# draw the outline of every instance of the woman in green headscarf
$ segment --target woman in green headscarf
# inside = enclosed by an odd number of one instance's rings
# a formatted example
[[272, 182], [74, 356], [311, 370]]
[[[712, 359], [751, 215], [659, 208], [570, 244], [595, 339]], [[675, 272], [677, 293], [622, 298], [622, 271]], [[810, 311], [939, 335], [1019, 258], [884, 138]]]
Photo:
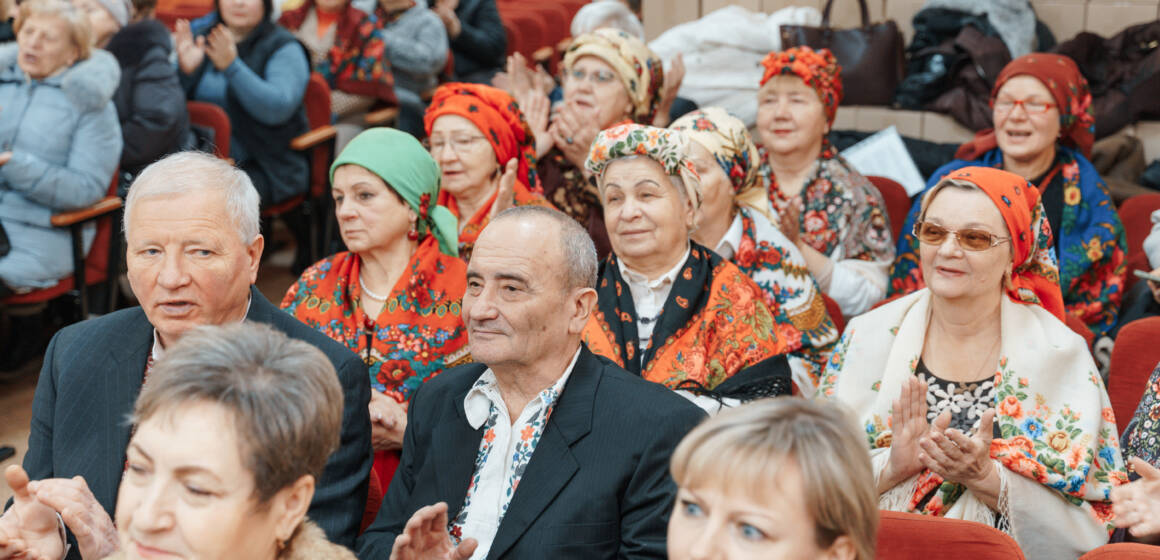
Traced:
[[468, 361], [467, 334], [460, 316], [461, 299], [465, 291], [466, 265], [457, 258], [457, 220], [445, 207], [437, 205], [440, 172], [436, 163], [413, 136], [395, 129], [377, 128], [364, 131], [349, 143], [329, 169], [339, 230], [349, 251], [338, 253], [309, 267], [287, 293], [280, 306], [291, 314], [362, 356], [369, 368], [372, 397], [370, 404], [376, 472], [384, 486], [392, 479], [406, 423], [405, 406], [416, 389], [425, 381], [457, 363]]

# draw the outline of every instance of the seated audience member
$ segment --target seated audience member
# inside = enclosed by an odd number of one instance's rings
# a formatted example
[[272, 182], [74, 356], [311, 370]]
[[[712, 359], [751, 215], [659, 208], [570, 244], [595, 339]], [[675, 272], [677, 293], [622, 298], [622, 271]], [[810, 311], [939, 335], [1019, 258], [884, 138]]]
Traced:
[[385, 46], [382, 33], [388, 15], [379, 7], [370, 15], [353, 6], [349, 0], [307, 0], [295, 9], [282, 13], [278, 20], [279, 24], [292, 32], [308, 50], [312, 69], [326, 79], [331, 91], [331, 109], [338, 132], [336, 143], [338, 151], [364, 128], [363, 117], [376, 103], [392, 106], [397, 105], [393, 74], [388, 60], [383, 57]]
[[[583, 333], [588, 349], [613, 361], [630, 372], [672, 388], [746, 399], [790, 393], [792, 380], [785, 353], [800, 349], [802, 335], [783, 315], [776, 301], [767, 306], [764, 291], [736, 266], [689, 238], [701, 203], [700, 180], [687, 156], [688, 140], [681, 132], [631, 124], [614, 127], [598, 134], [585, 167], [597, 179], [613, 251], [600, 267], [597, 307]], [[705, 398], [697, 403], [714, 411], [720, 404]], [[809, 381], [801, 390], [812, 391], [815, 385]]]
[[456, 81], [483, 84], [490, 84], [491, 78], [499, 71], [503, 69], [507, 47], [507, 35], [496, 5], [496, 0], [435, 0], [431, 8], [444, 24], [454, 58], [454, 76]]
[[[959, 147], [955, 160], [938, 169], [928, 182], [928, 190], [950, 172], [966, 166], [986, 166], [1004, 169], [1027, 179], [1039, 192], [1055, 242], [1052, 246], [1059, 264], [1059, 280], [1067, 312], [1082, 319], [1098, 336], [1113, 327], [1123, 294], [1126, 246], [1125, 235], [1107, 188], [1089, 160], [1095, 127], [1087, 81], [1070, 57], [1036, 52], [1014, 60], [1002, 70], [991, 93], [994, 129], [982, 131], [971, 141]], [[891, 294], [905, 294], [924, 286], [918, 253], [919, 242], [910, 231], [921, 206], [917, 202], [910, 211], [891, 274]]]
[[401, 110], [395, 126], [419, 138], [423, 136], [423, 116], [427, 105], [422, 96], [437, 87], [439, 74], [447, 63], [449, 48], [447, 33], [439, 16], [427, 6], [425, 2], [413, 0], [377, 0], [375, 11], [384, 21], [383, 29], [379, 33], [385, 47], [383, 58], [390, 63], [395, 81], [395, 92]]
[[[1153, 316], [1160, 316], [1160, 283], [1142, 279], [1138, 279], [1124, 297], [1123, 305], [1116, 320], [1114, 328], [1108, 333], [1109, 337], [1114, 339], [1122, 327], [1130, 322], [1141, 318]], [[1160, 209], [1151, 214], [1152, 230], [1143, 242], [1143, 248], [1153, 275], [1160, 275]], [[1132, 274], [1126, 270], [1124, 274]]]
[[436, 92], [424, 118], [424, 124], [431, 156], [437, 162], [442, 173], [438, 204], [449, 209], [458, 221], [459, 256], [466, 261], [470, 259], [475, 241], [492, 216], [510, 206], [535, 205], [551, 207], [543, 196], [536, 170], [535, 138], [517, 104], [506, 92], [487, 85], [455, 83], [442, 85]]
[[468, 268], [463, 310], [472, 356], [481, 363], [454, 368], [425, 383], [412, 400], [401, 465], [375, 521], [359, 539], [359, 556], [364, 559], [453, 558], [662, 558], [665, 553], [665, 527], [675, 488], [665, 468], [675, 444], [704, 416], [697, 408], [668, 391], [596, 357], [581, 344], [581, 332], [596, 303], [596, 254], [582, 227], [558, 211], [537, 207], [517, 207], [498, 214], [481, 235]]
[[[111, 560], [163, 557], [270, 560], [354, 560], [352, 552], [328, 542], [322, 531], [305, 516], [328, 456], [339, 448], [342, 417], [342, 391], [328, 358], [315, 347], [262, 325], [240, 324], [222, 327], [200, 327], [186, 334], [155, 367], [134, 408], [125, 471], [117, 497], [116, 526], [120, 551], [107, 557]], [[24, 471], [13, 465], [7, 474], [16, 494], [14, 516], [0, 518], [0, 535], [19, 536], [40, 558], [61, 558], [66, 544], [60, 535], [56, 513], [50, 505], [55, 490], [46, 481], [28, 483]]]
[[710, 558], [761, 558], [771, 560], [821, 559], [836, 560], [873, 560], [879, 514], [873, 489], [874, 479], [867, 450], [852, 419], [839, 406], [789, 398], [759, 400], [724, 412], [695, 428], [679, 445], [673, 455], [671, 473], [679, 489], [668, 529], [668, 559], [675, 560]]
[[549, 123], [546, 106], [540, 102], [536, 110], [525, 106], [533, 103], [520, 98], [536, 138], [537, 168], [546, 196], [555, 206], [585, 225], [602, 259], [610, 249], [597, 189], [589, 180], [584, 165], [589, 149], [598, 132], [618, 124], [628, 123], [651, 124], [661, 98], [661, 87], [665, 77], [661, 61], [640, 39], [620, 30], [602, 29], [575, 38], [564, 57], [563, 103]]
[[1050, 233], [1037, 190], [1019, 175], [987, 167], [967, 167], [951, 173], [925, 196], [916, 226], [927, 287], [850, 322], [823, 378], [821, 391], [855, 410], [869, 443], [881, 508], [975, 521], [999, 528], [1014, 538], [1029, 560], [1075, 558], [1107, 541], [1112, 519], [1109, 490], [1126, 479], [1110, 402], [1085, 342], [1063, 323], [1064, 309], [1050, 250]]
[[346, 348], [277, 309], [254, 286], [264, 242], [259, 230], [259, 196], [245, 173], [216, 158], [195, 151], [171, 155], [145, 169], [128, 192], [125, 209], [128, 276], [134, 295], [142, 305], [76, 324], [59, 331], [48, 348], [32, 405], [32, 423], [23, 469], [47, 491], [40, 498], [58, 512], [76, 537], [69, 558], [104, 558], [116, 541], [110, 518], [126, 462], [125, 448], [132, 430], [123, 422], [155, 364], [191, 328], [204, 324], [222, 325], [246, 321], [262, 323], [322, 350], [335, 369], [343, 390], [343, 416], [340, 448], [330, 456], [311, 503], [310, 515], [335, 543], [353, 545], [365, 504], [371, 461], [371, 443], [366, 366]]
[[1134, 456], [1128, 461], [1129, 467], [1141, 477], [1130, 483], [1113, 488], [1111, 494], [1116, 527], [1126, 528], [1130, 540], [1144, 541], [1154, 544], [1160, 541], [1160, 470], [1144, 459]]
[[776, 322], [791, 322], [801, 334], [801, 348], [790, 358], [798, 388], [806, 395], [812, 394], [840, 333], [826, 310], [822, 294], [815, 282], [801, 253], [772, 222], [767, 195], [758, 176], [758, 152], [743, 122], [720, 108], [712, 107], [692, 112], [674, 122], [669, 128], [682, 131], [689, 140], [689, 156], [699, 176], [703, 200], [691, 238], [733, 263], [761, 287], [770, 310], [779, 309]]
[[439, 191], [439, 169], [420, 143], [410, 134], [393, 129], [375, 128], [361, 133], [344, 149], [330, 169], [338, 228], [348, 251], [338, 253], [310, 267], [287, 292], [280, 306], [299, 320], [346, 346], [368, 365], [371, 394], [372, 442], [376, 452], [375, 469], [383, 485], [389, 484], [397, 464], [407, 421], [404, 406], [422, 383], [466, 358], [467, 333], [460, 316], [466, 266], [457, 258], [455, 219], [444, 207], [432, 204]]
[[845, 316], [862, 314], [883, 298], [886, 292], [888, 271], [894, 255], [890, 226], [881, 194], [866, 178], [851, 167], [830, 144], [828, 138], [843, 92], [840, 66], [827, 48], [814, 52], [808, 47], [795, 47], [782, 52], [770, 53], [762, 62], [765, 70], [758, 93], [757, 126], [763, 144], [761, 173], [784, 234], [798, 246], [822, 290], [838, 303]]
[[1124, 457], [1134, 457], [1152, 465], [1160, 467], [1160, 422], [1156, 422], [1160, 417], [1160, 365], [1158, 365], [1151, 375], [1132, 419], [1120, 419], [1120, 423], [1127, 420], [1127, 425], [1122, 432], [1121, 442]]
[[310, 166], [305, 154], [289, 149], [290, 141], [309, 130], [303, 101], [310, 74], [310, 67], [306, 52], [292, 34], [272, 21], [272, 0], [226, 0], [228, 9], [222, 10], [221, 0], [215, 0], [213, 12], [192, 22], [177, 21], [175, 39], [180, 79], [188, 99], [217, 104], [225, 110], [231, 123], [230, 156], [250, 177], [261, 196], [263, 208], [307, 192]]
[[[4, 140], [0, 156], [0, 239], [6, 240], [0, 253], [0, 299], [17, 291], [49, 287], [73, 273], [72, 245], [68, 229], [51, 226], [52, 215], [83, 208], [104, 197], [121, 153], [122, 140], [112, 96], [120, 73], [115, 59], [107, 53], [91, 48], [91, 27], [84, 13], [64, 0], [28, 0], [20, 6], [16, 42], [0, 46], [0, 135]], [[37, 310], [26, 313], [11, 312], [13, 323], [8, 340], [0, 340], [0, 370], [14, 370], [43, 350], [42, 314]], [[87, 253], [96, 231], [90, 225], [83, 231], [83, 248]]]
[[170, 59], [173, 50], [169, 30], [152, 16], [155, 0], [141, 5], [142, 15], [135, 17], [134, 8], [127, 0], [74, 0], [74, 4], [87, 13], [93, 32], [93, 46], [112, 53], [121, 67], [120, 83], [113, 97], [120, 123], [123, 145], [120, 163], [120, 189], [122, 197], [135, 176], [148, 165], [166, 155], [194, 147], [184, 93], [175, 68]]

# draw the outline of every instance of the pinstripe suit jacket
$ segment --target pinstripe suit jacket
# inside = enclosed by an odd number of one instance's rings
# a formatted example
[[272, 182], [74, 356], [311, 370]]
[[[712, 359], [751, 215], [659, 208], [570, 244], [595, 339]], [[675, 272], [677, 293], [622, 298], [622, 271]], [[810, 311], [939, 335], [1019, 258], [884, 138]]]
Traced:
[[[113, 516], [130, 433], [127, 421], [141, 387], [146, 364], [153, 342], [153, 329], [140, 306], [71, 325], [57, 333], [48, 348], [33, 401], [29, 448], [23, 464], [31, 479], [84, 477], [96, 499]], [[308, 515], [325, 531], [332, 542], [350, 547], [354, 544], [367, 497], [367, 484], [372, 460], [368, 406], [370, 392], [366, 366], [349, 350], [276, 308], [254, 288], [247, 320], [268, 324], [292, 338], [306, 341], [323, 351], [335, 367], [344, 392], [341, 446], [330, 458], [318, 485]], [[69, 541], [74, 543], [69, 559], [80, 559], [72, 535]]]
[[[682, 437], [706, 416], [698, 407], [661, 385], [646, 381], [583, 348], [499, 527], [487, 558], [536, 559], [648, 558], [665, 559], [667, 522], [676, 489], [669, 473], [669, 457]], [[448, 504], [449, 517], [454, 517], [464, 502], [483, 432], [472, 428], [465, 418], [464, 402], [467, 392], [487, 367], [483, 364], [469, 364], [449, 370], [423, 384], [411, 401], [400, 466], [390, 485], [376, 520], [359, 539], [359, 559], [372, 560], [388, 559], [395, 539], [417, 509], [442, 501]]]

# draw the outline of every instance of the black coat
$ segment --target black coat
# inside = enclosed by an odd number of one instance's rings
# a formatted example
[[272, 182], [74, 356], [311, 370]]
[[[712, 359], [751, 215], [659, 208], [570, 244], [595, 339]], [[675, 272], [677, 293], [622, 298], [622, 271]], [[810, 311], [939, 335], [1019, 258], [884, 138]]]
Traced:
[[147, 165], [165, 156], [190, 147], [192, 142], [184, 92], [179, 81], [176, 68], [169, 60], [172, 50], [169, 32], [160, 21], [149, 19], [127, 25], [111, 38], [105, 49], [116, 57], [121, 68], [120, 84], [113, 98], [119, 117], [124, 143], [121, 159], [121, 171], [135, 175]]
[[457, 80], [489, 83], [490, 75], [504, 68], [506, 59], [507, 39], [506, 32], [496, 6], [496, 0], [460, 0], [455, 10], [457, 16], [461, 24], [461, 34], [449, 42], [454, 56], [454, 72]]
[[[69, 326], [57, 333], [48, 347], [33, 401], [29, 446], [23, 464], [31, 479], [84, 477], [97, 501], [113, 517], [131, 431], [125, 420], [132, 411], [142, 385], [146, 363], [153, 343], [153, 327], [140, 307], [134, 307]], [[349, 547], [354, 544], [365, 506], [372, 458], [369, 412], [370, 387], [367, 368], [362, 361], [345, 347], [293, 318], [270, 303], [254, 288], [247, 320], [269, 325], [292, 338], [308, 342], [322, 351], [334, 366], [344, 393], [341, 445], [331, 456], [318, 483], [308, 515], [325, 531], [330, 541]], [[73, 546], [68, 559], [79, 559], [77, 546]]]
[[[684, 435], [706, 416], [699, 408], [662, 385], [648, 382], [583, 349], [548, 421], [497, 532], [487, 558], [580, 558], [665, 558], [667, 522], [676, 490], [669, 473], [670, 455]], [[474, 430], [465, 418], [464, 397], [487, 366], [470, 363], [445, 372], [421, 385], [411, 400], [400, 465], [390, 485], [377, 518], [359, 539], [358, 557], [364, 560], [388, 559], [395, 539], [417, 509], [442, 501], [448, 504], [449, 517], [455, 517], [464, 501], [484, 429]]]

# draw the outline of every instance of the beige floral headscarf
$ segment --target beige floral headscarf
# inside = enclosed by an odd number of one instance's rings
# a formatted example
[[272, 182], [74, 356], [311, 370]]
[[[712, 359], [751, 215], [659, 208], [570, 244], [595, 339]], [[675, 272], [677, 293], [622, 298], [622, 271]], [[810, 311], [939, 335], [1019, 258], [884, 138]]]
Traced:
[[582, 56], [596, 56], [612, 67], [619, 76], [634, 106], [633, 120], [638, 123], [648, 124], [652, 122], [661, 97], [661, 87], [664, 81], [662, 60], [639, 39], [621, 30], [609, 28], [604, 28], [576, 37], [566, 52], [563, 61], [565, 72], [570, 71], [574, 62]]
[[734, 200], [738, 205], [746, 205], [770, 217], [768, 200], [758, 171], [761, 163], [759, 153], [744, 122], [719, 107], [707, 107], [687, 114], [671, 124], [669, 129], [682, 131], [691, 141], [695, 141], [710, 152], [733, 186]]
[[647, 157], [661, 164], [667, 174], [671, 176], [681, 176], [687, 198], [693, 202], [695, 208], [699, 208], [701, 203], [700, 178], [688, 156], [688, 141], [683, 132], [635, 124], [623, 124], [600, 131], [592, 145], [584, 167], [599, 179], [611, 162], [623, 158], [637, 156]]

